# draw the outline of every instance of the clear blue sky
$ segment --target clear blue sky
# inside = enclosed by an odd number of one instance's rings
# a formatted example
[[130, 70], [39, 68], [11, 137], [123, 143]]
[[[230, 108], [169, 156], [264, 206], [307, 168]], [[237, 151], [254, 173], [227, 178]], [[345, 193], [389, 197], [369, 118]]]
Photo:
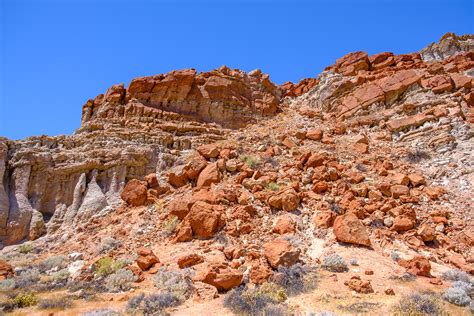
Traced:
[[206, 71], [223, 65], [248, 71], [258, 67], [269, 74], [274, 82], [297, 81], [301, 78], [315, 76], [326, 66], [331, 64], [339, 57], [351, 51], [364, 50], [372, 54], [383, 51], [404, 53], [416, 51], [438, 39], [446, 32], [473, 33], [473, 0], [422, 0], [390, 1], [386, 0], [358, 1], [290, 1], [229, 1], [167, 1], [49, 0], [0, 0], [0, 135], [14, 139], [43, 134], [54, 135], [71, 133], [80, 126], [81, 106], [89, 99], [104, 91], [113, 84], [123, 82], [127, 85], [133, 77], [163, 73], [171, 70], [193, 67], [200, 71]]

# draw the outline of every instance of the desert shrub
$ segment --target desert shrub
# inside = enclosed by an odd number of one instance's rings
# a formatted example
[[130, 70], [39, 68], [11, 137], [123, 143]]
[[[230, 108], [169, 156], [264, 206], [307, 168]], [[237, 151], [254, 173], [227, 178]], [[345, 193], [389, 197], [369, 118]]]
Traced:
[[99, 309], [91, 311], [86, 312], [81, 314], [81, 316], [118, 316], [122, 315], [118, 312], [114, 310], [107, 308], [101, 308], [103, 309]]
[[177, 216], [171, 215], [173, 216], [170, 216], [164, 221], [162, 225], [162, 229], [165, 235], [167, 236], [171, 236], [175, 231], [180, 222], [180, 221]]
[[255, 156], [249, 155], [242, 155], [241, 157], [240, 155], [240, 160], [245, 163], [248, 167], [254, 169], [260, 166], [261, 162], [259, 158]]
[[336, 203], [330, 203], [329, 205], [329, 209], [333, 212], [337, 214], [341, 214], [342, 210], [341, 212], [341, 207]]
[[271, 297], [259, 292], [258, 288], [249, 289], [244, 287], [240, 287], [230, 291], [224, 299], [224, 306], [229, 309], [233, 312], [237, 314], [252, 315], [261, 315], [262, 311], [267, 307], [273, 304], [279, 303]]
[[471, 300], [467, 293], [462, 288], [456, 287], [453, 287], [446, 289], [442, 296], [442, 298], [452, 304], [460, 306], [466, 306], [470, 304]]
[[0, 283], [0, 292], [9, 292], [13, 290], [16, 286], [15, 282], [13, 278], [8, 278], [10, 279], [1, 280]]
[[447, 271], [442, 274], [442, 278], [445, 280], [454, 281], [461, 281], [467, 283], [474, 283], [474, 281], [466, 272], [456, 269], [452, 269]]
[[72, 302], [70, 298], [68, 297], [57, 297], [59, 298], [43, 299], [39, 301], [38, 308], [41, 309], [59, 309], [64, 310], [69, 308], [72, 306]]
[[56, 272], [50, 275], [46, 275], [42, 277], [41, 278], [39, 284], [37, 284], [36, 289], [38, 290], [45, 291], [62, 288], [66, 286], [70, 275], [69, 271], [67, 269], [63, 269], [61, 270]]
[[474, 293], [474, 284], [465, 282], [463, 281], [455, 281], [452, 285], [451, 287], [456, 288], [460, 288], [465, 291], [468, 295], [472, 297]]
[[346, 272], [349, 270], [347, 264], [343, 258], [340, 255], [336, 254], [329, 254], [323, 258], [322, 268], [328, 271], [333, 272]]
[[392, 260], [397, 261], [399, 261], [401, 259], [399, 253], [395, 251], [392, 251], [390, 255]]
[[427, 315], [439, 315], [443, 314], [443, 310], [439, 300], [436, 296], [428, 294], [413, 294], [401, 298], [398, 305], [395, 309], [395, 314], [404, 315], [422, 316]]
[[268, 189], [272, 191], [278, 191], [280, 187], [277, 183], [273, 182], [270, 182], [267, 186]]
[[36, 295], [33, 293], [19, 293], [13, 300], [14, 305], [18, 308], [20, 308], [32, 306], [36, 305], [38, 303], [38, 299]]
[[119, 241], [111, 237], [106, 237], [102, 239], [101, 244], [99, 250], [100, 253], [105, 253], [116, 249], [121, 246], [122, 243]]
[[423, 160], [431, 158], [431, 156], [425, 151], [423, 150], [417, 149], [414, 151], [409, 151], [406, 156], [406, 160], [411, 163], [418, 163], [422, 161]]
[[41, 273], [43, 273], [50, 270], [54, 268], [61, 269], [65, 268], [67, 265], [67, 258], [64, 256], [51, 256], [42, 261], [38, 264], [38, 268]]
[[169, 271], [165, 269], [160, 269], [157, 273], [154, 279], [154, 283], [157, 288], [163, 293], [170, 293], [174, 295], [183, 301], [190, 297], [191, 293], [192, 295], [193, 287], [192, 282], [189, 276], [185, 275], [178, 271]]
[[263, 315], [266, 316], [286, 316], [291, 315], [291, 313], [286, 305], [278, 304], [270, 304], [264, 308], [262, 312]]
[[302, 265], [298, 263], [290, 267], [279, 266], [278, 272], [272, 279], [276, 284], [280, 286], [285, 290], [288, 295], [295, 295], [309, 291], [315, 289], [317, 285], [317, 277], [318, 277], [316, 269], [307, 265]]
[[25, 243], [20, 246], [18, 251], [23, 254], [26, 254], [31, 252], [32, 250], [33, 252], [33, 245], [30, 243]]
[[31, 268], [23, 271], [17, 275], [14, 279], [15, 284], [15, 288], [23, 289], [28, 288], [36, 284], [40, 279], [40, 273], [38, 269], [36, 268]]
[[100, 259], [99, 259], [96, 264], [96, 271], [97, 275], [101, 276], [105, 276], [111, 274], [124, 267], [124, 263], [121, 259], [116, 261], [110, 257], [104, 257]]
[[275, 283], [271, 282], [266, 282], [259, 286], [256, 290], [256, 294], [268, 297], [272, 300], [276, 302], [284, 302], [287, 298], [287, 296], [285, 288]]
[[182, 302], [180, 298], [174, 294], [169, 292], [167, 293], [154, 294], [147, 296], [141, 294], [130, 299], [127, 304], [127, 311], [132, 314], [154, 315], [158, 315], [163, 314], [166, 308], [180, 305]]
[[128, 291], [131, 287], [132, 282], [136, 281], [137, 277], [128, 269], [121, 269], [107, 276], [105, 280], [105, 287], [108, 291], [113, 292]]
[[354, 259], [350, 259], [350, 264], [353, 266], [359, 266], [358, 261], [357, 259], [353, 258]]

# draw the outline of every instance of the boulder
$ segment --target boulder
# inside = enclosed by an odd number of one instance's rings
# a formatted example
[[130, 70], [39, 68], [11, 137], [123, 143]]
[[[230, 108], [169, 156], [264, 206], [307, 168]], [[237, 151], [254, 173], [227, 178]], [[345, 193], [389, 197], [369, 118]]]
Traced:
[[15, 274], [13, 267], [7, 262], [6, 261], [0, 260], [0, 281], [14, 276]]
[[213, 265], [209, 265], [200, 269], [193, 278], [193, 281], [197, 281], [206, 283], [216, 287], [220, 291], [227, 291], [238, 286], [242, 283], [243, 273], [238, 270], [229, 268], [226, 264], [214, 264]]
[[272, 268], [276, 269], [280, 266], [290, 267], [299, 261], [300, 250], [293, 247], [287, 240], [283, 239], [277, 239], [264, 244], [264, 254], [269, 264]]
[[422, 256], [416, 256], [410, 260], [406, 260], [402, 259], [398, 261], [399, 265], [405, 268], [410, 273], [418, 276], [422, 276], [431, 277], [431, 265], [429, 260]]
[[299, 205], [300, 199], [296, 191], [292, 188], [286, 188], [288, 189], [283, 189], [276, 193], [270, 196], [267, 200], [268, 205], [276, 209], [281, 209], [285, 211], [293, 211], [297, 209]]
[[219, 156], [220, 151], [219, 147], [215, 144], [206, 144], [198, 147], [196, 149], [204, 158], [208, 159], [215, 158]]
[[140, 269], [143, 271], [149, 270], [155, 264], [160, 262], [158, 258], [153, 252], [151, 249], [143, 247], [137, 249], [138, 259], [137, 257], [136, 262]]
[[366, 228], [362, 222], [352, 213], [347, 213], [347, 214], [336, 217], [333, 227], [335, 236], [338, 241], [353, 244], [367, 246], [371, 246], [369, 235]]
[[224, 218], [223, 217], [224, 214], [222, 206], [212, 205], [207, 203], [203, 201], [197, 201], [192, 207], [189, 213], [186, 218], [189, 222], [192, 229], [193, 234], [197, 237], [202, 238], [208, 238], [213, 236], [223, 225]]
[[286, 215], [283, 215], [278, 218], [275, 225], [273, 229], [273, 232], [281, 235], [286, 234], [292, 234], [295, 232], [295, 228], [296, 224], [295, 223], [291, 217]]
[[200, 255], [193, 253], [191, 254], [189, 254], [179, 257], [177, 262], [180, 269], [181, 268], [182, 269], [190, 267], [201, 263], [205, 261], [203, 259]]
[[132, 206], [141, 206], [145, 204], [147, 200], [147, 187], [146, 182], [135, 179], [131, 179], [126, 185], [123, 190], [121, 194], [121, 198], [128, 204]]
[[352, 290], [358, 293], [367, 294], [372, 293], [374, 292], [372, 287], [371, 284], [370, 280], [361, 280], [359, 276], [354, 276], [348, 280], [343, 283]]
[[197, 186], [198, 188], [202, 187], [209, 186], [214, 183], [219, 183], [221, 179], [221, 176], [217, 162], [208, 165], [203, 169], [199, 175], [197, 182]]
[[323, 131], [319, 129], [313, 129], [306, 132], [306, 138], [314, 141], [318, 141], [322, 139], [323, 133]]

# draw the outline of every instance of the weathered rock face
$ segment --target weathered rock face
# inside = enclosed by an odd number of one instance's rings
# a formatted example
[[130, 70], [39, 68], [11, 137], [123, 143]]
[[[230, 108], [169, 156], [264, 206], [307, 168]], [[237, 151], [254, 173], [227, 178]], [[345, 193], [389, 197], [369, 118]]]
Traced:
[[433, 43], [420, 51], [422, 58], [426, 61], [442, 60], [446, 58], [450, 57], [460, 52], [468, 52], [474, 50], [474, 35], [468, 35], [458, 36], [453, 33], [446, 33], [441, 39], [438, 43]]
[[168, 112], [190, 117], [194, 120], [217, 123], [229, 128], [238, 128], [246, 125], [259, 117], [270, 116], [276, 113], [280, 100], [280, 89], [270, 81], [269, 76], [258, 70], [248, 73], [223, 67], [210, 72], [198, 73], [193, 69], [180, 70], [154, 76], [137, 78], [132, 81], [127, 89], [120, 85], [111, 87], [106, 94], [97, 96], [94, 100], [90, 100], [83, 106], [83, 125], [96, 118], [125, 118], [133, 115], [154, 117], [160, 116], [162, 111]]

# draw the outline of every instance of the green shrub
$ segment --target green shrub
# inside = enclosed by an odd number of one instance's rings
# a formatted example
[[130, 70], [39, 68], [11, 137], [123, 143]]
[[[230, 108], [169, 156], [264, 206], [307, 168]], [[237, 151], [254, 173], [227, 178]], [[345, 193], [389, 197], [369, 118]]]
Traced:
[[273, 182], [270, 182], [267, 186], [268, 189], [272, 191], [278, 191], [280, 187], [277, 183]]
[[242, 155], [241, 157], [240, 155], [240, 160], [246, 164], [249, 168], [254, 169], [260, 166], [261, 162], [259, 158], [255, 156], [247, 155]]
[[104, 257], [100, 259], [99, 259], [96, 264], [96, 271], [97, 275], [101, 276], [105, 276], [111, 274], [124, 267], [124, 262], [120, 260], [115, 261], [115, 260], [110, 257]]
[[442, 296], [444, 300], [445, 300], [452, 304], [460, 306], [466, 306], [470, 304], [471, 300], [464, 289], [459, 287], [453, 287], [446, 289]]
[[33, 249], [33, 248], [32, 244], [28, 243], [26, 243], [22, 244], [19, 248], [19, 252], [23, 254], [26, 254], [32, 251]]
[[13, 299], [13, 303], [14, 303], [16, 307], [20, 308], [33, 306], [37, 304], [38, 300], [37, 296], [33, 293], [20, 293]]
[[13, 278], [8, 278], [10, 279], [5, 279], [1, 281], [0, 282], [0, 292], [7, 292], [7, 293], [13, 290], [16, 286], [15, 282]]

